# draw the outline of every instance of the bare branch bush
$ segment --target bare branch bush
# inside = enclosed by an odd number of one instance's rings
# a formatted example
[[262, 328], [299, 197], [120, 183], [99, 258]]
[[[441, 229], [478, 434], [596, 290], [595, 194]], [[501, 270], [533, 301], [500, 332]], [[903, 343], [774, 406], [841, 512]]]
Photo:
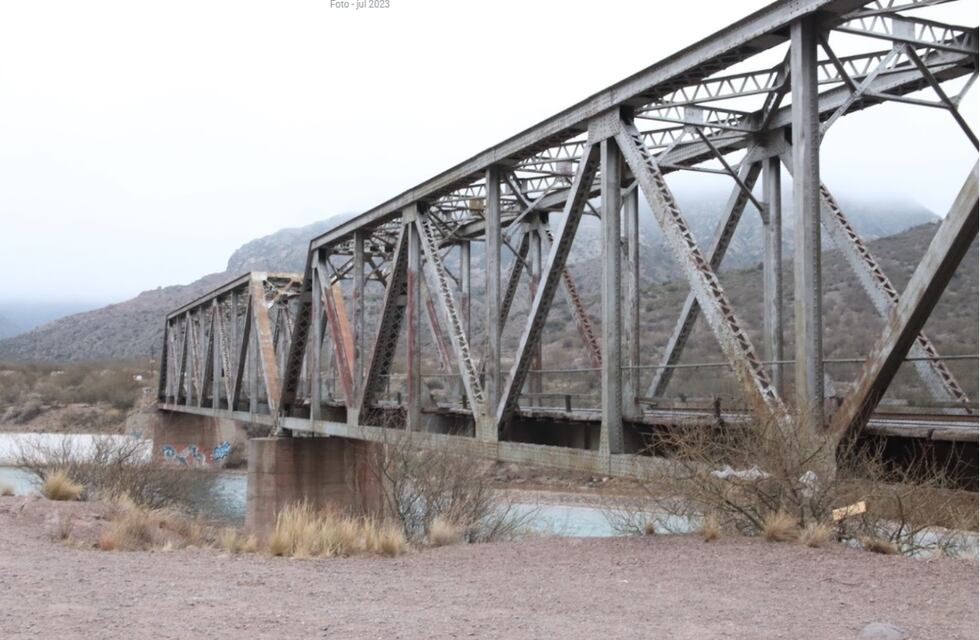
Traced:
[[525, 534], [536, 513], [521, 510], [492, 485], [492, 464], [446, 447], [424, 447], [425, 434], [411, 434], [399, 429], [385, 428], [386, 440], [374, 447], [369, 462], [369, 469], [381, 486], [382, 498], [382, 514], [400, 523], [407, 539], [415, 544], [428, 541], [433, 523], [450, 524], [459, 529], [465, 542], [483, 542], [513, 539]]
[[75, 440], [68, 438], [45, 440], [38, 438], [27, 438], [20, 443], [15, 458], [15, 464], [33, 474], [39, 486], [53, 473], [63, 472], [71, 479], [84, 487], [81, 499], [111, 499], [126, 496], [138, 505], [150, 509], [170, 507], [190, 510], [192, 504], [200, 504], [211, 491], [215, 480], [214, 474], [201, 470], [175, 467], [154, 461], [149, 458], [146, 443], [138, 439], [109, 436], [97, 436], [92, 439], [90, 447], [82, 448]]
[[[836, 540], [882, 539], [909, 555], [930, 551], [946, 553], [962, 542], [962, 531], [977, 531], [977, 495], [955, 486], [956, 470], [922, 450], [901, 465], [888, 462], [881, 440], [850, 438], [839, 443], [833, 437], [803, 437], [804, 428], [769, 423], [760, 425], [679, 426], [653, 436], [649, 446], [658, 455], [667, 455], [668, 463], [638, 483], [642, 490], [638, 496], [604, 508], [611, 525], [622, 533], [640, 533], [653, 522], [659, 530], [696, 531], [709, 514], [723, 531], [745, 535], [761, 535], [776, 516], [791, 518], [798, 532], [818, 526], [833, 528]], [[833, 510], [864, 501], [868, 511], [835, 520]], [[827, 472], [826, 463], [830, 450], [836, 453], [836, 470]], [[680, 527], [663, 526], [671, 520]]]

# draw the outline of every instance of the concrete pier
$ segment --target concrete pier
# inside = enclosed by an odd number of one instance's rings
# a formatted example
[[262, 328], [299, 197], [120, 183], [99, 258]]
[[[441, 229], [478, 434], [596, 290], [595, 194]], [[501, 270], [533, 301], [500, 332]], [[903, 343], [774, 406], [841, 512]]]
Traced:
[[156, 460], [186, 466], [223, 466], [235, 448], [245, 447], [246, 436], [244, 424], [229, 419], [164, 411], [155, 413], [150, 425], [153, 441], [152, 457]]
[[381, 504], [380, 484], [371, 469], [370, 454], [375, 444], [343, 438], [256, 438], [249, 441], [246, 513], [246, 529], [264, 539], [273, 529], [278, 512], [288, 504], [307, 500], [317, 507], [331, 507], [356, 513], [375, 513]]

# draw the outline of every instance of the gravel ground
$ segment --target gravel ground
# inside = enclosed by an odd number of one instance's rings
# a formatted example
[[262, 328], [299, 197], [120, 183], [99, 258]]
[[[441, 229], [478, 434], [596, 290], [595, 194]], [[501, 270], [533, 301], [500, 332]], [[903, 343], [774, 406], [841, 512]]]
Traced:
[[707, 544], [692, 536], [595, 540], [542, 538], [515, 543], [448, 547], [419, 551], [394, 559], [368, 557], [316, 560], [289, 560], [256, 555], [231, 557], [218, 551], [193, 549], [148, 553], [101, 552], [50, 541], [59, 514], [72, 512], [81, 540], [98, 529], [104, 511], [93, 505], [68, 505], [0, 497], [0, 637], [5, 638], [260, 638], [470, 638], [762, 638], [809, 639], [856, 638], [869, 622], [887, 622], [908, 630], [914, 638], [978, 638], [978, 566], [974, 560], [918, 560], [882, 556], [840, 547], [817, 550], [750, 539], [725, 539]]

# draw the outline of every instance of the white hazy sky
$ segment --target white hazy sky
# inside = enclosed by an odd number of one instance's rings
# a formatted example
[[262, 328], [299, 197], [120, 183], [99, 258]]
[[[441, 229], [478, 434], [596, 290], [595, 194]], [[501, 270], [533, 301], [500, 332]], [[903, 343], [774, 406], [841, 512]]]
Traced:
[[[298, 226], [342, 212], [362, 211], [767, 4], [759, 0], [688, 0], [678, 3], [605, 0], [578, 4], [563, 0], [390, 0], [390, 10], [331, 10], [329, 0], [306, 2], [123, 2], [34, 1], [0, 3], [0, 273], [0, 299], [117, 301], [150, 287], [185, 282], [224, 268], [229, 253], [246, 241], [286, 226]], [[827, 182], [911, 197], [942, 214], [977, 156], [946, 113], [891, 104], [845, 118], [828, 133], [822, 158]], [[969, 0], [939, 7], [951, 21], [975, 25], [976, 2]], [[975, 98], [966, 111], [976, 128]]]

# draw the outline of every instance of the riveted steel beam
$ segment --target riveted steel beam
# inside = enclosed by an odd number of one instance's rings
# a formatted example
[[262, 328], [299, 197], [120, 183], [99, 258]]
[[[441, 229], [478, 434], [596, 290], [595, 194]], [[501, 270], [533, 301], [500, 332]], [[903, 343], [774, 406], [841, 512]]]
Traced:
[[833, 417], [831, 428], [832, 433], [840, 435], [863, 426], [876, 407], [918, 336], [945, 288], [978, 233], [978, 168], [980, 164], [975, 164], [929, 246], [924, 257], [913, 273], [906, 287], [888, 316], [886, 325], [876, 341], [855, 382], [853, 389]]
[[[761, 164], [756, 162], [743, 162], [738, 171], [739, 181], [732, 190], [721, 215], [708, 251], [707, 259], [711, 270], [715, 271], [719, 269], [749, 200], [748, 194], [754, 186], [761, 172]], [[660, 397], [664, 394], [674, 373], [673, 365], [678, 363], [700, 312], [697, 294], [692, 289], [686, 298], [661, 358], [660, 367], [656, 369], [647, 393], [647, 397]]]
[[699, 249], [693, 235], [659, 169], [643, 144], [641, 135], [632, 124], [624, 122], [616, 138], [626, 162], [650, 205], [656, 219], [685, 274], [709, 325], [742, 385], [751, 406], [762, 418], [784, 420], [787, 414], [781, 398], [771, 383], [765, 366], [757, 356], [748, 336], [742, 327], [709, 261]]
[[527, 376], [532, 355], [541, 335], [546, 317], [563, 272], [570, 249], [588, 198], [588, 192], [599, 167], [599, 150], [597, 145], [589, 145], [585, 151], [571, 188], [571, 197], [567, 200], [563, 217], [543, 271], [544, 277], [532, 303], [509, 376], [501, 394], [497, 409], [497, 424], [504, 428], [517, 408], [520, 393]]

